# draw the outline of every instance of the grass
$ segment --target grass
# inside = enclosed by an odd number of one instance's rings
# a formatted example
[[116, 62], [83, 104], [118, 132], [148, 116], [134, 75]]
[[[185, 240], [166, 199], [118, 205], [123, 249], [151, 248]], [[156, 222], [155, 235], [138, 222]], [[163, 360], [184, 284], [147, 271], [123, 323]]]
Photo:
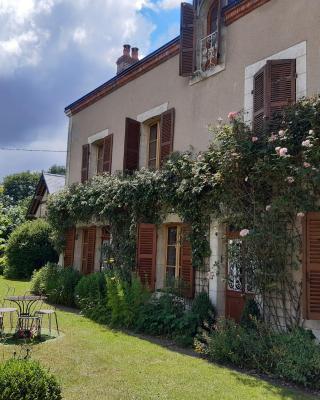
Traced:
[[[56, 374], [62, 385], [64, 400], [156, 400], [198, 400], [217, 399], [221, 400], [274, 399], [313, 399], [311, 395], [304, 394], [293, 389], [279, 387], [257, 378], [209, 363], [205, 360], [173, 351], [145, 340], [106, 328], [87, 319], [70, 310], [60, 310], [58, 314], [60, 326], [63, 333], [60, 338], [35, 345], [32, 352], [32, 357], [40, 361]], [[23, 294], [29, 287], [28, 282], [7, 281], [0, 276], [0, 300], [6, 292], [6, 285], [16, 288], [16, 294]], [[15, 346], [0, 346], [0, 361], [12, 356]]]

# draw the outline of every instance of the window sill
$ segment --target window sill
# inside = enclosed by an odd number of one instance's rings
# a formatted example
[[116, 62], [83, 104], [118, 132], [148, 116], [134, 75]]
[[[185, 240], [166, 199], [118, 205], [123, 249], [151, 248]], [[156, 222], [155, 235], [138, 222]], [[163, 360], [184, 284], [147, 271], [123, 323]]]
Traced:
[[204, 80], [221, 72], [225, 70], [225, 64], [223, 63], [224, 64], [220, 64], [211, 69], [204, 72], [200, 72], [200, 71], [197, 72], [190, 78], [189, 85], [192, 85]]

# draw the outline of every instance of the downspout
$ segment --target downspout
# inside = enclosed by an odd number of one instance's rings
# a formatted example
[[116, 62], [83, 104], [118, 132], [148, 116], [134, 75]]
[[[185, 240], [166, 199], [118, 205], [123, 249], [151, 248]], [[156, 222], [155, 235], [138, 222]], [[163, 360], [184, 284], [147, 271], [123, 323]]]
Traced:
[[72, 129], [72, 124], [73, 122], [71, 110], [66, 110], [65, 113], [69, 119], [68, 134], [67, 150], [66, 163], [66, 186], [69, 186], [70, 172], [70, 163], [71, 149], [71, 145], [72, 139], [71, 141]]

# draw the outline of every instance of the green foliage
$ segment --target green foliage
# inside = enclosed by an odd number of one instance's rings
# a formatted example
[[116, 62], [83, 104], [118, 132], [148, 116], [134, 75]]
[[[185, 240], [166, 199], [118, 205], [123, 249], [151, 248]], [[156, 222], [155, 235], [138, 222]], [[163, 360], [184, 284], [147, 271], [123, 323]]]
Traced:
[[36, 294], [44, 294], [48, 297], [48, 301], [52, 303], [69, 306], [75, 306], [75, 301], [74, 297], [75, 289], [81, 277], [77, 271], [71, 268], [65, 268], [53, 263], [49, 263], [39, 270], [34, 272], [31, 282], [31, 291]]
[[66, 173], [66, 167], [61, 165], [58, 165], [54, 164], [49, 168], [47, 172], [53, 174], [61, 175], [65, 175]]
[[240, 322], [241, 326], [242, 326], [247, 329], [255, 329], [257, 321], [261, 321], [261, 315], [259, 307], [256, 301], [252, 298], [247, 298], [243, 309]]
[[1, 256], [3, 257], [0, 257], [0, 275], [3, 275], [4, 270], [7, 264], [7, 261], [5, 256]]
[[37, 362], [29, 360], [24, 360], [12, 359], [0, 365], [0, 400], [61, 400], [62, 398], [60, 386], [54, 376], [46, 370]]
[[281, 333], [275, 333], [270, 331], [264, 324], [257, 322], [254, 330], [245, 328], [230, 320], [220, 320], [215, 331], [210, 337], [208, 354], [211, 360], [226, 363], [230, 363], [242, 368], [253, 369], [262, 373], [271, 374], [275, 376], [294, 383], [315, 389], [320, 389], [320, 346], [315, 341], [310, 334], [302, 329], [295, 329], [291, 332]]
[[58, 257], [50, 238], [52, 231], [50, 225], [45, 221], [40, 219], [38, 220], [25, 222], [16, 229], [10, 236], [5, 252], [7, 260], [7, 265], [4, 271], [4, 275], [9, 278], [30, 278], [33, 271], [38, 269], [45, 265], [48, 262], [56, 262]]
[[97, 322], [101, 323], [105, 323], [109, 322], [110, 318], [109, 310], [107, 307], [107, 297], [106, 274], [99, 272], [82, 277], [75, 288], [75, 300], [76, 304], [81, 310], [84, 315]]
[[34, 194], [36, 186], [38, 183], [41, 174], [34, 172], [27, 171], [23, 172], [14, 174], [6, 176], [3, 180], [3, 194], [9, 198], [12, 204], [16, 204], [20, 201]]
[[193, 314], [197, 315], [198, 319], [198, 320], [201, 324], [205, 323], [209, 325], [213, 325], [213, 324], [216, 320], [216, 310], [211, 301], [207, 292], [199, 292], [201, 293], [197, 294], [192, 304], [191, 311]]
[[146, 288], [142, 284], [139, 278], [133, 275], [130, 282], [117, 276], [112, 276], [107, 278], [107, 305], [110, 310], [111, 316], [110, 324], [114, 326], [131, 327], [134, 326], [138, 317], [146, 305], [150, 295]]

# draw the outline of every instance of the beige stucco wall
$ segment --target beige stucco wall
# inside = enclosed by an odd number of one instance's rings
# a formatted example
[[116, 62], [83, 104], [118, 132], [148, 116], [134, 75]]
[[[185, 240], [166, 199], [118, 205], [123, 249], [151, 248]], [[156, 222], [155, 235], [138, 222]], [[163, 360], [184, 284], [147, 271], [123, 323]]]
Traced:
[[[88, 143], [88, 137], [105, 130], [114, 134], [112, 171], [121, 170], [123, 165], [125, 117], [136, 119], [140, 114], [168, 102], [168, 108], [175, 107], [176, 113], [174, 140], [174, 150], [187, 150], [192, 146], [195, 151], [205, 150], [209, 143], [208, 124], [215, 123], [220, 116], [226, 120], [227, 112], [240, 110], [244, 108], [245, 88], [245, 72], [247, 67], [296, 45], [306, 42], [306, 94], [309, 96], [320, 92], [320, 0], [272, 0], [225, 28], [223, 32], [225, 52], [222, 56], [226, 66], [222, 71], [196, 83], [190, 84], [190, 78], [179, 77], [178, 72], [179, 56], [171, 59], [107, 96], [70, 118], [69, 143], [70, 149], [68, 177], [68, 184], [80, 181], [82, 145]], [[216, 261], [221, 261], [223, 254], [223, 231], [212, 223], [211, 236], [212, 256], [210, 262], [210, 295], [217, 306], [220, 314], [224, 313], [224, 278], [222, 270], [217, 274], [214, 265]], [[161, 287], [163, 280], [163, 237], [160, 229], [158, 235], [158, 258], [157, 287]], [[80, 266], [81, 248], [81, 233], [76, 244], [76, 264]], [[141, 166], [145, 165], [146, 142], [142, 140], [140, 159]], [[312, 322], [313, 327], [320, 328], [319, 322]]]

